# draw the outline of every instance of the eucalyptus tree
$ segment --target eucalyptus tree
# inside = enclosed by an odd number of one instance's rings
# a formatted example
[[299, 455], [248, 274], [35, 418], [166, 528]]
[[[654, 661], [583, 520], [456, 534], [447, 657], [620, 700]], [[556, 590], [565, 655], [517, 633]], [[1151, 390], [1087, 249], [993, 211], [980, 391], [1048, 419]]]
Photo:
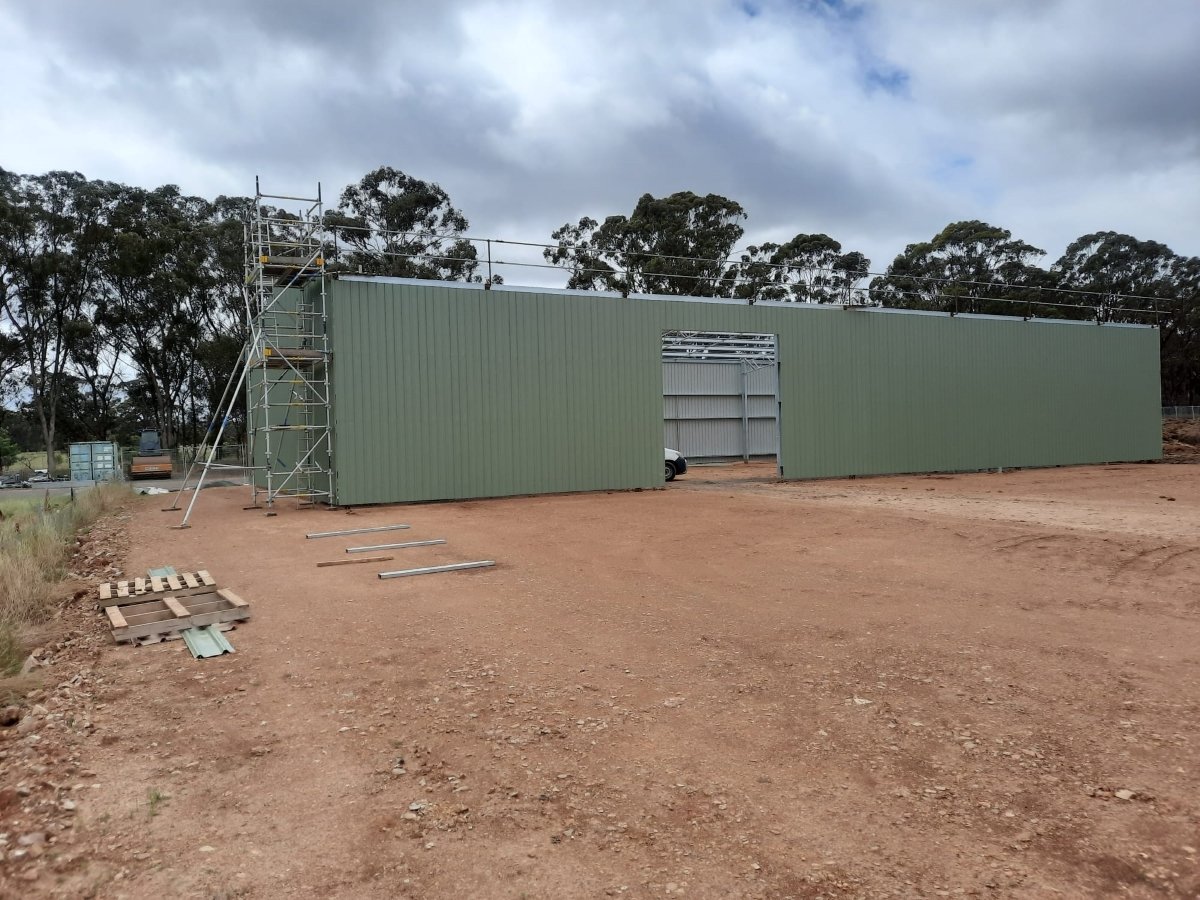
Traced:
[[197, 348], [205, 335], [205, 321], [211, 317], [214, 294], [212, 274], [208, 264], [210, 247], [205, 230], [211, 216], [211, 205], [203, 198], [184, 196], [176, 186], [167, 185], [153, 190], [124, 186], [111, 214], [112, 236], [103, 266], [114, 315], [134, 369], [142, 381], [165, 447], [175, 445]]
[[1021, 315], [1020, 306], [1005, 301], [1014, 299], [1011, 288], [1026, 286], [1039, 270], [1033, 263], [1046, 252], [1011, 236], [1010, 231], [976, 220], [950, 223], [930, 241], [911, 244], [889, 264], [886, 274], [871, 280], [870, 291], [873, 300], [892, 307]]
[[5, 359], [0, 368], [19, 372], [47, 452], [48, 466], [53, 471], [59, 408], [72, 379], [70, 369], [73, 354], [90, 333], [95, 299], [101, 288], [102, 264], [110, 232], [109, 218], [117, 187], [106, 182], [90, 181], [77, 173], [55, 171], [36, 176], [24, 176], [0, 170], [0, 328]]
[[1094, 306], [1099, 320], [1159, 325], [1163, 398], [1167, 405], [1194, 405], [1200, 403], [1200, 258], [1179, 256], [1164, 244], [1107, 230], [1084, 235], [1072, 242], [1049, 270], [1058, 286], [1084, 292], [1079, 299]]
[[783, 244], [769, 243], [748, 247], [734, 268], [734, 296], [752, 301], [760, 299], [822, 303], [850, 303], [856, 300], [858, 286], [868, 273], [870, 260], [859, 251], [843, 252], [841, 244], [826, 234], [800, 234]]
[[640, 197], [631, 215], [611, 215], [601, 222], [586, 216], [574, 224], [566, 223], [550, 235], [557, 245], [544, 251], [545, 261], [568, 270], [568, 288], [677, 295], [717, 296], [728, 291], [733, 272], [728, 260], [743, 233], [744, 209], [737, 202], [715, 194], [701, 196], [691, 192], [680, 192], [658, 199], [647, 193]]
[[382, 166], [364, 175], [360, 182], [345, 187], [336, 210], [327, 214], [325, 220], [337, 243], [335, 260], [340, 268], [372, 274], [459, 281], [479, 281], [477, 247], [464, 237], [470, 224], [465, 215], [453, 205], [448, 194], [436, 183], [421, 180], [392, 167]]

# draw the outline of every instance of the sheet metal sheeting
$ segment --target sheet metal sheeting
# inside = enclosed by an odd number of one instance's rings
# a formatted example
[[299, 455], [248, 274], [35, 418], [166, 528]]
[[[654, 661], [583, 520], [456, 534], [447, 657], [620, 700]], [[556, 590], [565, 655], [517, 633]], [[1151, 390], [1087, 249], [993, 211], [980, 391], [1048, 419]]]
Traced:
[[445, 572], [495, 566], [495, 562], [486, 560], [418, 568], [379, 573], [378, 578], [384, 579]]
[[667, 331], [662, 335], [662, 356], [664, 360], [716, 361], [745, 360], [766, 363], [774, 362], [776, 357], [775, 336], [771, 334], [724, 332]]
[[346, 553], [356, 553], [425, 546], [445, 544], [446, 539], [432, 539], [430, 540], [425, 540], [356, 547], [346, 548]]
[[663, 390], [664, 446], [677, 450], [690, 460], [761, 456], [774, 456], [778, 451], [778, 368], [773, 365], [752, 366], [745, 361], [677, 360], [663, 361]]
[[194, 658], [207, 658], [235, 652], [234, 648], [215, 624], [201, 628], [193, 628], [182, 631], [182, 636], [185, 643]]
[[[1154, 329], [1063, 320], [1051, 321], [797, 303], [743, 303], [702, 298], [619, 299], [592, 292], [347, 276], [332, 283], [330, 325], [338, 365], [334, 383], [338, 504], [411, 502], [663, 486], [663, 335], [667, 332], [779, 335], [780, 474], [789, 479], [1156, 459], [1162, 455], [1158, 335]], [[403, 465], [380, 464], [381, 456]]]

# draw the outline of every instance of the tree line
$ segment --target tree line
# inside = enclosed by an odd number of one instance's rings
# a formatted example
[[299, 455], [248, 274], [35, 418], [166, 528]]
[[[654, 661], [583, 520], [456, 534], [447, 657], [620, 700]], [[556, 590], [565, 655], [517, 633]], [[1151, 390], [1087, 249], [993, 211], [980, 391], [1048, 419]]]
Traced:
[[[140, 427], [156, 427], [167, 445], [203, 442], [222, 391], [245, 341], [243, 224], [252, 198], [222, 196], [210, 199], [186, 195], [173, 185], [150, 189], [91, 179], [69, 171], [23, 176], [0, 168], [0, 425], [24, 448], [61, 446], [70, 440], [130, 439]], [[881, 273], [871, 274], [871, 260], [827, 235], [801, 233], [782, 243], [765, 243], [738, 250], [748, 213], [727, 197], [681, 192], [659, 198], [644, 194], [630, 213], [584, 218], [554, 230], [543, 252], [545, 264], [565, 270], [568, 287], [575, 289], [823, 303], [875, 303], [900, 308], [1157, 324], [1161, 338], [1163, 403], [1174, 405], [1200, 404], [1200, 258], [1179, 256], [1162, 244], [1112, 231], [1080, 236], [1047, 268], [1044, 251], [1013, 237], [1010, 231], [978, 221], [952, 222], [930, 240], [908, 245]], [[467, 239], [469, 220], [440, 186], [382, 166], [345, 188], [323, 222], [329, 269], [409, 277], [500, 283], [498, 275], [482, 276], [478, 244]], [[270, 213], [283, 222], [297, 216], [278, 208]]]
[[[153, 189], [95, 180], [68, 171], [24, 176], [0, 168], [0, 427], [23, 449], [60, 447], [71, 441], [117, 439], [128, 444], [142, 427], [157, 428], [166, 447], [203, 441], [247, 335], [242, 290], [244, 270], [243, 226], [253, 198], [222, 196], [212, 199], [185, 195], [172, 184]], [[441, 188], [384, 166], [346, 188], [323, 221], [334, 252], [325, 254], [332, 269], [449, 280], [479, 280], [476, 249], [463, 238], [469, 223]], [[268, 213], [280, 221], [300, 218], [294, 213], [272, 207]]]
[[767, 243], [737, 252], [747, 214], [739, 204], [722, 196], [680, 192], [664, 198], [642, 195], [630, 216], [586, 217], [553, 231], [554, 246], [543, 251], [547, 262], [568, 270], [568, 288], [670, 294], [824, 303], [872, 303], [890, 307], [968, 313], [1158, 325], [1160, 335], [1164, 405], [1200, 405], [1200, 258], [1180, 256], [1161, 243], [1110, 231], [1088, 233], [1073, 241], [1056, 261], [1044, 268], [1045, 251], [1013, 237], [1010, 231], [976, 220], [950, 223], [930, 240], [907, 245], [881, 273], [871, 273], [871, 259], [824, 234], [798, 234], [782, 244]]

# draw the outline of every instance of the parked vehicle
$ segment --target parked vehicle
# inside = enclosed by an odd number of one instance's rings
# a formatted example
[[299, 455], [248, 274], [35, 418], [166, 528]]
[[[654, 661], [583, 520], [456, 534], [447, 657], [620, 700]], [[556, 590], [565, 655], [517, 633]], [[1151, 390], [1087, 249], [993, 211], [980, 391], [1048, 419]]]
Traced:
[[27, 479], [31, 483], [37, 483], [50, 482], [53, 480], [45, 471], [39, 470]]
[[172, 474], [172, 459], [162, 448], [159, 434], [156, 430], [146, 429], [141, 432], [138, 450], [130, 462], [129, 478], [169, 478]]
[[32, 484], [19, 475], [12, 474], [0, 477], [0, 489], [15, 488], [30, 488]]
[[668, 482], [673, 481], [677, 475], [681, 475], [687, 471], [687, 461], [678, 451], [664, 447], [665, 453], [665, 480]]

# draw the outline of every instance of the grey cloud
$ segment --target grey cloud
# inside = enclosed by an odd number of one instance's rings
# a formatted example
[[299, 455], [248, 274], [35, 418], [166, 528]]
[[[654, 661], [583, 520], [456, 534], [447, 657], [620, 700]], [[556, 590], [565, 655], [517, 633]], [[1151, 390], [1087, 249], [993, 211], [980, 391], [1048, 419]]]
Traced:
[[[618, 2], [599, 7], [545, 2], [452, 4], [365, 2], [350, 4], [213, 2], [183, 6], [128, 0], [119, 4], [12, 4], [0, 37], [24, 42], [0, 77], [28, 79], [0, 127], [0, 165], [31, 170], [69, 166], [96, 177], [177, 182], [195, 193], [247, 193], [256, 174], [290, 192], [322, 180], [328, 197], [372, 167], [386, 163], [441, 183], [472, 220], [473, 231], [539, 241], [568, 219], [630, 211], [639, 194], [689, 190], [727, 194], [748, 208], [747, 239], [786, 238], [798, 231], [824, 231], [885, 265], [904, 244], [927, 238], [953, 218], [988, 218], [1056, 253], [1077, 234], [1130, 222], [1184, 252], [1200, 253], [1200, 161], [1196, 6], [1164, 0], [1148, 40], [1133, 40], [1115, 4], [1068, 3], [894, 4], [761, 2], [750, 17], [739, 3]], [[1183, 202], [1138, 191], [1139, 177], [1172, 171]], [[1152, 199], [1172, 212], [1170, 222], [1127, 210]]]
[[1001, 140], [1007, 135], [1032, 157], [1058, 146], [1089, 149], [1094, 160], [1124, 167], [1138, 162], [1140, 154], [1153, 161], [1164, 155], [1196, 155], [1200, 147], [1200, 53], [1200, 9], [1190, 0], [1167, 0], [1149, 5], [1099, 0], [1062, 0], [1056, 3], [987, 5], [918, 5], [918, 12], [880, 5], [876, 38], [882, 53], [911, 74], [912, 90], [921, 101], [937, 105], [967, 129], [985, 128]]

